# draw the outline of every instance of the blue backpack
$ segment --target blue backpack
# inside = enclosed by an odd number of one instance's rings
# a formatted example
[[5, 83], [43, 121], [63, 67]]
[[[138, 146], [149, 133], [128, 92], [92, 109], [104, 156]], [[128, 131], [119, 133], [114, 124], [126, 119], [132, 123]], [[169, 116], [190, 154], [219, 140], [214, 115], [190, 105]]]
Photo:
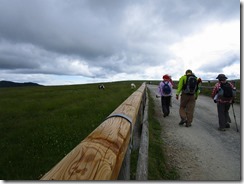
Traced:
[[163, 81], [164, 84], [162, 89], [163, 93], [163, 94], [168, 95], [171, 93], [171, 87], [169, 86], [169, 82], [167, 82]]

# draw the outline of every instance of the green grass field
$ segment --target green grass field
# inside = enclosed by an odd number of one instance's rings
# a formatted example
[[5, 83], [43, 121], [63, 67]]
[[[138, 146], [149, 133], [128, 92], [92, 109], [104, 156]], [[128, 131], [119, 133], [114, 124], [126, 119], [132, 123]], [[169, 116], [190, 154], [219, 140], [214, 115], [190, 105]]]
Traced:
[[[39, 179], [55, 165], [88, 135], [110, 114], [127, 98], [135, 91], [130, 88], [131, 81], [105, 83], [106, 90], [98, 90], [98, 84], [93, 84], [41, 87], [26, 87], [0, 88], [0, 128], [1, 132], [0, 143], [1, 154], [0, 161], [0, 179], [5, 180], [35, 180]], [[150, 145], [149, 152], [149, 173], [148, 178], [151, 180], [161, 180], [159, 179], [173, 180], [178, 178], [176, 171], [168, 168], [165, 164], [162, 147], [164, 143], [159, 140], [161, 130], [159, 124], [153, 117], [153, 103], [149, 102]], [[132, 179], [135, 179], [136, 161], [138, 153], [134, 151], [131, 163]], [[132, 81], [139, 87], [143, 81]], [[154, 81], [153, 84], [158, 85], [159, 81]], [[208, 95], [209, 91], [205, 92], [200, 93]], [[236, 87], [240, 89], [239, 81]], [[156, 167], [157, 172], [154, 172]]]
[[[44, 87], [29, 87], [1, 88], [0, 93], [0, 122], [1, 136], [0, 147], [1, 151], [0, 164], [0, 179], [5, 180], [34, 180], [38, 179], [55, 165], [80, 142], [96, 128], [110, 114], [128, 97], [135, 91], [130, 88], [130, 81], [124, 82], [105, 83], [105, 90], [98, 90], [97, 84]], [[133, 82], [139, 87], [143, 82]]]

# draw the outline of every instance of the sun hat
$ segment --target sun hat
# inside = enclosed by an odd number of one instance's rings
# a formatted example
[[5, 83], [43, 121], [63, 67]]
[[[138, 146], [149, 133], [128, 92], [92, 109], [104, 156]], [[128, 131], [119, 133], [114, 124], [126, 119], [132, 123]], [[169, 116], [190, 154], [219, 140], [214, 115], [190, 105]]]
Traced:
[[224, 80], [228, 79], [224, 74], [220, 74], [215, 78], [220, 80]]

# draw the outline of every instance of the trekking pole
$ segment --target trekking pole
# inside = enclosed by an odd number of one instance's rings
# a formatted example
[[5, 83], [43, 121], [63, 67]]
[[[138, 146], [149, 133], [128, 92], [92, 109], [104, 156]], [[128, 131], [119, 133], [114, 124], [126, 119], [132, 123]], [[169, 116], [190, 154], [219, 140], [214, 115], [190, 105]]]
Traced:
[[232, 104], [233, 114], [234, 116], [236, 127], [237, 132], [239, 132], [238, 128], [235, 114], [234, 109], [233, 102]]

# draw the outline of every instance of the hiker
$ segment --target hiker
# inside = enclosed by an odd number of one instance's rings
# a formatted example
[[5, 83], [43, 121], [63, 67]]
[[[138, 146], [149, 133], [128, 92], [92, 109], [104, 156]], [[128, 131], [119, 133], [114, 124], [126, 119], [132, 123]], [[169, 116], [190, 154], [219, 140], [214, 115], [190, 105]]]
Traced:
[[202, 80], [203, 79], [199, 78], [197, 80], [197, 84], [199, 92], [199, 94], [201, 90]]
[[194, 110], [196, 101], [199, 94], [199, 92], [197, 84], [197, 78], [189, 68], [185, 73], [179, 80], [178, 86], [176, 94], [176, 97], [177, 101], [179, 99], [179, 95], [181, 95], [180, 102], [180, 107], [179, 112], [181, 120], [179, 124], [180, 125], [182, 125], [187, 124], [184, 126], [189, 127], [192, 125]]
[[168, 116], [170, 113], [170, 107], [169, 109], [172, 93], [172, 85], [170, 81], [170, 77], [166, 74], [167, 75], [163, 75], [163, 81], [161, 81], [158, 87], [158, 93], [160, 94], [161, 98], [162, 112], [163, 110], [164, 117]]
[[211, 95], [215, 103], [217, 103], [217, 110], [218, 114], [219, 126], [218, 130], [223, 131], [227, 130], [224, 128], [230, 128], [230, 125], [231, 121], [229, 115], [230, 104], [234, 103], [235, 94], [235, 90], [236, 90], [233, 84], [227, 81], [226, 79], [229, 79], [223, 74], [219, 74], [216, 79], [218, 79], [218, 81], [215, 85], [212, 92], [212, 95]]

